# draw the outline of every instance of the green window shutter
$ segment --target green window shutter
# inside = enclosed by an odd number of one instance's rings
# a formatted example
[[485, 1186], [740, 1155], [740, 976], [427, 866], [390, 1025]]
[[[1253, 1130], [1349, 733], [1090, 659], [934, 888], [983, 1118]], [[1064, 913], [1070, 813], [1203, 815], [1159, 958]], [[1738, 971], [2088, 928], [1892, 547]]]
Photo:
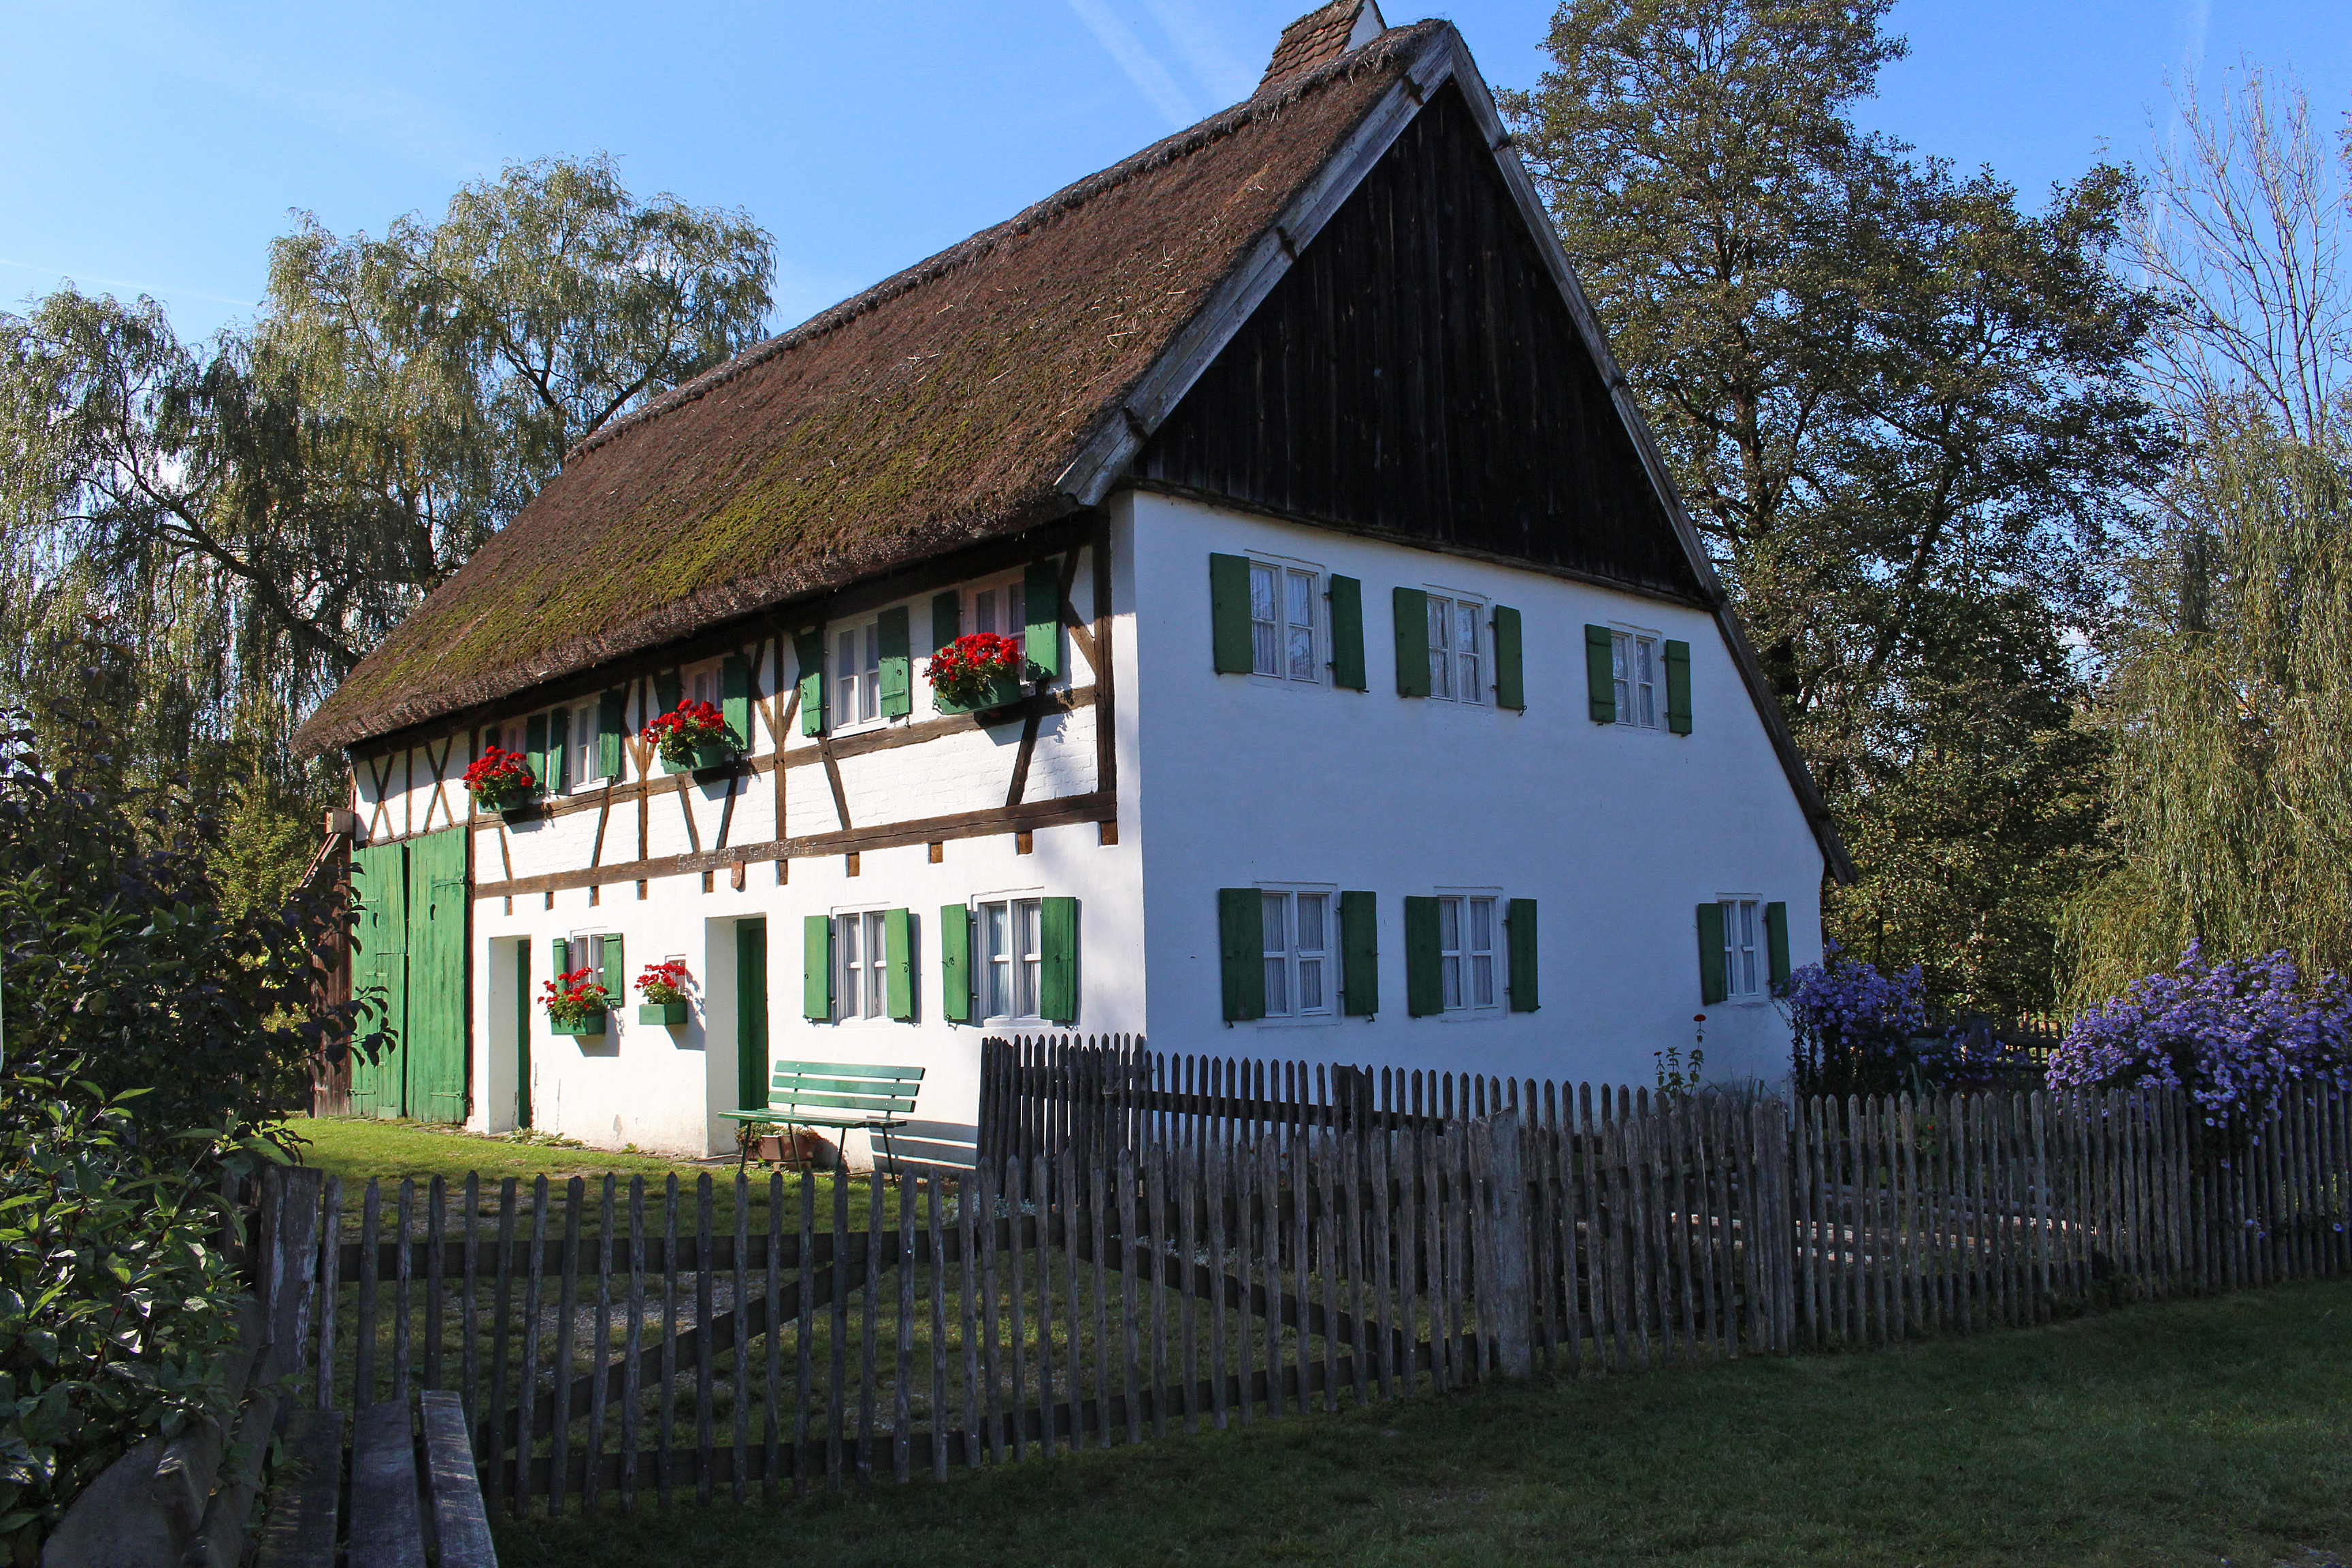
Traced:
[[911, 713], [911, 668], [909, 612], [904, 605], [882, 611], [877, 619], [880, 710], [884, 716], [900, 716]]
[[551, 942], [551, 977], [560, 984], [562, 976], [570, 972], [570, 943], [567, 939], [558, 938]]
[[1514, 899], [1507, 901], [1506, 917], [1507, 949], [1509, 1010], [1516, 1013], [1538, 1011], [1538, 919], [1536, 900]]
[[1342, 963], [1342, 1011], [1346, 1016], [1370, 1017], [1377, 1013], [1379, 1005], [1379, 979], [1377, 955], [1376, 896], [1370, 891], [1342, 891], [1339, 896], [1339, 918]]
[[1249, 563], [1245, 557], [1214, 553], [1210, 556], [1212, 626], [1213, 668], [1216, 673], [1251, 674], [1255, 667], [1250, 609]]
[[1430, 662], [1427, 594], [1422, 590], [1400, 587], [1392, 592], [1397, 691], [1401, 696], [1427, 698], [1432, 690]]
[[1781, 994], [1790, 978], [1791, 971], [1787, 910], [1786, 902], [1769, 902], [1764, 909], [1768, 942], [1769, 983], [1774, 995]]
[[1432, 1016], [1444, 1012], [1439, 900], [1433, 897], [1408, 897], [1403, 901], [1408, 1016]]
[[1078, 1012], [1077, 981], [1078, 900], [1066, 897], [1049, 897], [1041, 900], [1041, 932], [1039, 988], [1041, 1016], [1048, 1021], [1065, 1025], [1075, 1024]]
[[653, 717], [675, 711], [684, 696], [680, 673], [674, 669], [656, 675], [654, 684], [656, 712]]
[[1333, 575], [1329, 580], [1329, 621], [1331, 639], [1333, 683], [1336, 688], [1363, 691], [1368, 690], [1363, 630], [1363, 616], [1360, 581], [1350, 577]]
[[603, 942], [603, 972], [600, 977], [611, 1006], [617, 1011], [625, 998], [626, 976], [624, 954], [624, 939], [620, 933], [609, 933], [604, 936]]
[[957, 591], [948, 591], [935, 595], [931, 601], [930, 647], [935, 649], [948, 646], [961, 635], [961, 594]]
[[1663, 645], [1667, 692], [1666, 718], [1668, 729], [1675, 734], [1687, 735], [1692, 732], [1692, 708], [1690, 677], [1690, 647], [1687, 642], [1670, 639]]
[[1499, 709], [1525, 711], [1524, 674], [1521, 613], [1513, 607], [1496, 606], [1493, 613], [1494, 664], [1496, 674], [1496, 702]]
[[561, 793], [570, 788], [572, 781], [568, 778], [570, 712], [567, 709], [558, 708], [550, 712], [547, 729], [547, 769], [543, 775], [551, 794]]
[[1053, 676], [1062, 674], [1059, 564], [1055, 559], [1031, 563], [1024, 572], [1025, 635], [1024, 650], [1029, 661]]
[[803, 1016], [814, 1022], [830, 1020], [833, 1006], [832, 921], [825, 915], [807, 915], [803, 921]]
[[604, 692], [600, 699], [598, 712], [598, 765], [600, 779], [615, 780], [625, 776], [627, 692], [624, 688]]
[[912, 965], [913, 932], [910, 911], [901, 908], [885, 911], [886, 997], [887, 1016], [899, 1021], [914, 1020], [914, 987]]
[[720, 668], [721, 715], [736, 743], [746, 752], [751, 748], [751, 735], [749, 662], [739, 655], [730, 655], [722, 659]]
[[1255, 1020], [1265, 1016], [1264, 917], [1262, 891], [1255, 888], [1219, 889], [1218, 910], [1223, 1018], [1229, 1022]]
[[970, 910], [962, 903], [941, 906], [937, 938], [940, 954], [941, 982], [941, 1012], [950, 1022], [971, 1023], [973, 1014], [973, 986], [971, 968], [971, 924]]
[[1724, 1002], [1728, 994], [1726, 967], [1724, 911], [1719, 903], [1709, 901], [1697, 905], [1696, 920], [1702, 997], [1702, 1005], [1711, 1005]]
[[542, 791], [551, 790], [547, 757], [548, 715], [541, 713], [530, 715], [525, 723], [527, 762]]
[[1585, 627], [1590, 716], [1595, 723], [1614, 723], [1617, 719], [1614, 696], [1613, 635], [1608, 626], [1587, 624]]
[[822, 735], [824, 725], [824, 685], [823, 661], [823, 634], [821, 629], [797, 634], [794, 644], [799, 678], [799, 696], [802, 732], [806, 735]]

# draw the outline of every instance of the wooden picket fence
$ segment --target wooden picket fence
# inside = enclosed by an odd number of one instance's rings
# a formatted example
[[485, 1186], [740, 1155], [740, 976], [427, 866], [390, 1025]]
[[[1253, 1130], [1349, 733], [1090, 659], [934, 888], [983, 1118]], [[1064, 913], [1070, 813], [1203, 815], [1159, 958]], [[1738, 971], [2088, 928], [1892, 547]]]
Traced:
[[2166, 1091], [1780, 1102], [1430, 1077], [1383, 1094], [1378, 1075], [1325, 1075], [1310, 1094], [1244, 1096], [1244, 1067], [1194, 1077], [1237, 1091], [1191, 1101], [1122, 1041], [1128, 1068], [1047, 1079], [1074, 1092], [1113, 1084], [1125, 1107], [1043, 1104], [1019, 1145], [976, 1169], [667, 1183], [398, 1184], [323, 1192], [309, 1394], [320, 1408], [351, 1408], [425, 1385], [461, 1391], [492, 1508], [509, 1513], [793, 1493], [814, 1485], [925, 1477], [1551, 1370], [1587, 1373], [2032, 1323], [2090, 1304], [2345, 1273], [2351, 1132], [2340, 1096], [2303, 1089], [2227, 1142]]

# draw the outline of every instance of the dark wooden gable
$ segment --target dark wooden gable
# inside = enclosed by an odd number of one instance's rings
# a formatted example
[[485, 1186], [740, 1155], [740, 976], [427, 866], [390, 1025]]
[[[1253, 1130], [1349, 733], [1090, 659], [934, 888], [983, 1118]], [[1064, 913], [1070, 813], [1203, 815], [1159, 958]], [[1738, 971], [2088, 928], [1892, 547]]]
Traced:
[[1443, 542], [1684, 596], [1700, 590], [1594, 363], [1457, 87], [1449, 82], [1432, 98], [1138, 455], [1138, 479], [1370, 533]]

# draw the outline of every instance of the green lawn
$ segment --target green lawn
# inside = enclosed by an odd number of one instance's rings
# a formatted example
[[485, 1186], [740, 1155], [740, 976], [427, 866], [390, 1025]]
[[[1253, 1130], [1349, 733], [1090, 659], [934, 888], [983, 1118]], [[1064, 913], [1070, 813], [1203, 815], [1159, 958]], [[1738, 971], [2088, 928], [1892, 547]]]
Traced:
[[1612, 1380], [1543, 1382], [1022, 1465], [950, 1482], [824, 1496], [778, 1508], [677, 1510], [499, 1527], [504, 1568], [736, 1568], [803, 1563], [832, 1568], [922, 1563], [1086, 1568], [1161, 1563], [1897, 1564], [2325, 1563], [2306, 1549], [2352, 1546], [2352, 1284], [2330, 1283], [2128, 1310], [2070, 1323], [1867, 1352], [1712, 1365]]

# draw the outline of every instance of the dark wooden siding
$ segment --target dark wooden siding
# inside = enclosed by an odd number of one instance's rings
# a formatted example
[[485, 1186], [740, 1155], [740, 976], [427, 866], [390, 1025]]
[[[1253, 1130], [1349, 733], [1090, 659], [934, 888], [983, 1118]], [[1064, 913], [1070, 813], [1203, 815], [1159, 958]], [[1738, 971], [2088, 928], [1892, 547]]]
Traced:
[[1458, 89], [1449, 84], [1421, 112], [1138, 456], [1137, 477], [1350, 528], [1450, 543], [1685, 595], [1699, 591], [1601, 378]]

